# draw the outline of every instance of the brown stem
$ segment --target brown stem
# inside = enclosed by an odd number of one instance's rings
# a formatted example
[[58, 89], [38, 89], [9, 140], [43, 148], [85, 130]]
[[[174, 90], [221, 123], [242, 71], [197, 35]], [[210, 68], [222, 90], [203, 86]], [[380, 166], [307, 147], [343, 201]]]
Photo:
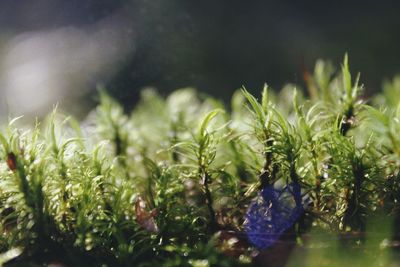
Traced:
[[[270, 186], [272, 183], [272, 176], [273, 178], [275, 172], [274, 167], [271, 173], [271, 169], [270, 171], [272, 160], [272, 153], [270, 152], [265, 152], [264, 154], [265, 158], [265, 162], [262, 170], [259, 176], [261, 190], [267, 186]], [[267, 148], [268, 147], [272, 146], [273, 142], [272, 140], [268, 140], [266, 143]]]
[[347, 110], [343, 116], [342, 120], [339, 122], [340, 126], [340, 132], [344, 137], [350, 129], [354, 123], [354, 109], [353, 105], [350, 105]]
[[203, 168], [202, 170], [202, 176], [203, 184], [205, 192], [206, 203], [210, 217], [210, 229], [211, 231], [215, 231], [218, 227], [218, 224], [216, 218], [216, 214], [213, 207], [213, 201], [210, 189], [209, 190], [210, 176]]
[[354, 184], [352, 193], [348, 202], [348, 206], [345, 212], [344, 217], [344, 230], [348, 224], [352, 229], [352, 230], [365, 231], [365, 222], [362, 217], [361, 210], [360, 212], [361, 207], [359, 203], [360, 201], [361, 188], [364, 177], [364, 173], [363, 166], [353, 166]]

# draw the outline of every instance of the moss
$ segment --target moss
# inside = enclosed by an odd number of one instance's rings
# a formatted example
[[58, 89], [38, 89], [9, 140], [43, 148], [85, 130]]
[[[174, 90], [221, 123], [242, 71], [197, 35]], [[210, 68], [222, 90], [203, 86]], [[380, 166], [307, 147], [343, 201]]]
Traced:
[[[311, 97], [307, 97], [290, 85], [278, 96], [265, 85], [260, 101], [244, 89], [234, 94], [231, 108], [208, 96], [200, 96], [192, 89], [179, 90], [164, 99], [154, 91], [145, 90], [141, 101], [131, 114], [126, 114], [121, 106], [104, 92], [100, 93], [100, 104], [81, 125], [74, 120], [54, 111], [43, 124], [27, 130], [18, 126], [18, 120], [13, 120], [1, 133], [0, 191], [1, 249], [5, 254], [0, 258], [12, 265], [38, 264], [60, 262], [73, 266], [105, 266], [218, 266], [249, 265], [260, 248], [247, 237], [246, 229], [257, 229], [257, 233], [268, 239], [268, 234], [289, 234], [294, 237], [281, 239], [301, 247], [307, 242], [305, 236], [316, 231], [339, 236], [350, 234], [354, 237], [336, 246], [343, 247], [360, 247], [368, 243], [368, 226], [371, 218], [384, 217], [386, 222], [400, 220], [399, 206], [400, 112], [389, 88], [398, 86], [397, 78], [392, 85], [386, 83], [384, 92], [369, 103], [362, 98], [362, 86], [351, 78], [346, 56], [340, 73], [333, 74], [331, 67], [319, 60], [313, 75], [307, 73], [307, 84]], [[250, 218], [252, 222], [266, 219], [254, 209], [258, 204], [266, 216], [278, 216], [283, 221], [282, 208], [289, 214], [292, 208], [302, 212], [278, 231], [249, 227], [248, 207], [262, 218]], [[398, 233], [387, 231], [387, 236], [380, 236], [381, 240], [398, 239]]]

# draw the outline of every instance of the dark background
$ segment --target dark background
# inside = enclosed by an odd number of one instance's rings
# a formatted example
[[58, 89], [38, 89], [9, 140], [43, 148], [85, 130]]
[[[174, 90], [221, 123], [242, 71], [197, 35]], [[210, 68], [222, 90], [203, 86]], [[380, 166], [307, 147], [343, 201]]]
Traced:
[[[164, 94], [178, 88], [190, 86], [220, 98], [227, 100], [233, 91], [243, 85], [253, 92], [257, 92], [265, 81], [277, 90], [287, 82], [303, 85], [302, 76], [302, 65], [312, 70], [316, 59], [321, 58], [331, 60], [338, 67], [346, 51], [349, 55], [352, 73], [361, 72], [361, 79], [369, 93], [380, 89], [381, 81], [400, 72], [400, 51], [399, 47], [400, 35], [400, 2], [378, 1], [243, 1], [137, 0], [107, 0], [70, 0], [66, 1], [46, 0], [24, 1], [0, 1], [0, 32], [16, 34], [24, 32], [68, 26], [80, 27], [92, 24], [112, 14], [117, 13], [125, 18], [126, 33], [135, 31], [135, 47], [120, 63], [112, 78], [102, 81], [102, 77], [97, 77], [97, 82], [105, 83], [109, 91], [126, 105], [131, 106], [136, 102], [139, 90], [147, 86], [154, 86]], [[86, 97], [93, 97], [96, 90], [92, 90]], [[127, 34], [125, 38], [132, 38], [132, 34]]]

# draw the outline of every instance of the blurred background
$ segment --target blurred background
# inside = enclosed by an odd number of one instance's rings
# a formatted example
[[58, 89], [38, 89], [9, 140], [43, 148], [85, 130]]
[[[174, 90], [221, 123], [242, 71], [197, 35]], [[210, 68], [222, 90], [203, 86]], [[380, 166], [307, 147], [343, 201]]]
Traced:
[[136, 103], [140, 90], [145, 87], [154, 87], [164, 95], [177, 88], [190, 87], [228, 101], [233, 91], [244, 85], [249, 91], [258, 92], [265, 81], [277, 91], [287, 82], [303, 86], [302, 74], [305, 67], [312, 71], [316, 58], [329, 59], [339, 68], [344, 54], [348, 51], [352, 73], [361, 72], [361, 79], [369, 93], [379, 90], [383, 79], [389, 79], [400, 71], [400, 50], [398, 45], [400, 40], [400, 1], [364, 1], [360, 4], [355, 1], [256, 1], [223, 0], [219, 1], [153, 0], [1, 0], [0, 5], [0, 117], [24, 115], [41, 116], [49, 112], [57, 102], [66, 112], [83, 117], [96, 103], [96, 85], [102, 85], [129, 109]]

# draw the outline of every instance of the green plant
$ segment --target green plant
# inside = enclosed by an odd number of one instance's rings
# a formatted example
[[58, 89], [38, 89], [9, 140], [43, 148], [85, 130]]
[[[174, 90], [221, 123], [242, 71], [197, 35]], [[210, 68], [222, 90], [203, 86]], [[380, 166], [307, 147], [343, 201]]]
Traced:
[[[262, 240], [273, 246], [280, 239], [303, 250], [321, 242], [318, 238], [307, 238], [315, 234], [340, 237], [340, 242], [322, 241], [326, 245], [339, 248], [366, 248], [369, 253], [383, 244], [387, 252], [392, 241], [400, 240], [399, 230], [394, 225], [400, 221], [399, 195], [400, 191], [400, 140], [397, 134], [400, 127], [400, 109], [392, 94], [398, 86], [397, 78], [392, 84], [386, 83], [384, 92], [369, 103], [363, 100], [359, 77], [352, 81], [346, 55], [341, 70], [336, 74], [330, 64], [318, 61], [313, 75], [308, 74], [306, 82], [310, 98], [305, 97], [301, 91], [290, 85], [277, 95], [265, 85], [261, 95], [261, 101], [244, 89], [234, 94], [231, 107], [191, 89], [178, 90], [165, 99], [152, 90], [143, 91], [141, 101], [130, 115], [104, 91], [100, 91], [100, 104], [81, 124], [54, 111], [47, 120], [27, 129], [18, 126], [19, 120], [12, 120], [0, 135], [0, 189], [1, 249], [0, 262], [13, 266], [39, 265], [59, 261], [72, 266], [213, 266], [250, 265], [257, 253], [264, 250], [249, 237], [249, 229], [256, 229]], [[386, 217], [385, 229], [380, 229], [372, 218]], [[267, 213], [254, 219], [248, 210], [258, 208]], [[269, 226], [268, 230], [253, 227], [252, 222], [259, 220]], [[379, 240], [371, 243], [371, 229], [379, 229]], [[285, 225], [275, 225], [276, 221], [266, 218], [268, 214], [285, 221]], [[307, 265], [317, 257], [309, 256]], [[327, 263], [334, 266], [334, 257]], [[287, 262], [291, 267], [296, 260]], [[297, 214], [290, 214], [295, 207]]]

